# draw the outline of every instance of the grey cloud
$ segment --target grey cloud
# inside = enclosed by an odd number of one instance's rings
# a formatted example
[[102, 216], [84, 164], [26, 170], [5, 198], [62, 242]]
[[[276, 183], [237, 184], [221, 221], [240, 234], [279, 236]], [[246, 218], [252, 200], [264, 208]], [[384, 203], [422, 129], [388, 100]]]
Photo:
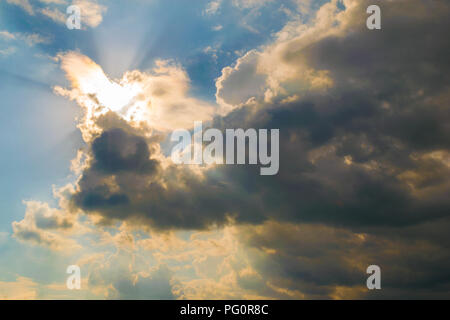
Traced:
[[[280, 128], [280, 173], [273, 177], [261, 177], [254, 166], [224, 166], [208, 171], [204, 180], [182, 168], [157, 169], [157, 161], [149, 159], [150, 154], [140, 133], [124, 133], [126, 124], [120, 129], [108, 128], [92, 145], [93, 165], [84, 172], [75, 202], [85, 210], [95, 210], [108, 218], [139, 219], [159, 228], [204, 228], [212, 224], [224, 224], [231, 215], [238, 222], [259, 223], [271, 218], [294, 222], [309, 221], [360, 228], [409, 225], [447, 216], [450, 206], [447, 197], [449, 168], [437, 159], [425, 159], [428, 153], [449, 149], [448, 106], [448, 64], [443, 53], [450, 50], [449, 39], [438, 34], [448, 26], [447, 15], [431, 11], [408, 13], [408, 8], [422, 1], [410, 5], [384, 4], [383, 30], [377, 33], [366, 30], [362, 16], [347, 35], [325, 37], [296, 52], [296, 41], [285, 47], [284, 62], [295, 65], [298, 60], [318, 70], [329, 70], [335, 86], [322, 93], [306, 92], [299, 101], [288, 103], [277, 102], [243, 106], [225, 117], [215, 119], [214, 128]], [[311, 155], [323, 148], [329, 151], [312, 162]], [[104, 181], [113, 175], [115, 179], [114, 189]], [[436, 2], [442, 12], [450, 8], [442, 2]], [[415, 175], [430, 177], [421, 180], [409, 178]], [[417, 196], [426, 187], [435, 189]], [[344, 162], [345, 156], [351, 157], [351, 165]], [[420, 45], [422, 38], [428, 46]]]
[[19, 229], [15, 231], [14, 236], [20, 239], [27, 241], [31, 241], [40, 244], [51, 246], [52, 242], [51, 240], [43, 238], [39, 232], [38, 231], [23, 229]]
[[150, 153], [147, 143], [143, 138], [130, 135], [118, 128], [103, 132], [92, 144], [92, 149], [95, 160], [94, 168], [105, 173], [117, 173], [121, 171], [134, 171], [140, 173], [148, 173], [156, 170], [157, 161], [149, 159]]
[[131, 277], [122, 277], [117, 279], [113, 284], [115, 291], [111, 292], [109, 298], [126, 299], [158, 299], [169, 300], [176, 299], [172, 291], [172, 273], [166, 266], [160, 266], [157, 270], [153, 272], [151, 276], [146, 277], [138, 276], [137, 280]]
[[[255, 284], [253, 289], [259, 292], [266, 289], [265, 281], [293, 291], [301, 292], [305, 298], [338, 298], [339, 288], [347, 288], [347, 297], [372, 299], [385, 298], [403, 299], [408, 298], [441, 298], [450, 296], [449, 266], [450, 258], [447, 245], [419, 237], [399, 237], [396, 233], [379, 235], [354, 233], [346, 229], [313, 224], [292, 225], [270, 222], [260, 228], [248, 227], [241, 231], [241, 239], [252, 251], [253, 266], [264, 281]], [[381, 267], [382, 291], [369, 291], [365, 286], [367, 276], [366, 269], [371, 263]]]
[[178, 282], [174, 277], [174, 273], [165, 265], [151, 266], [146, 263], [142, 256], [131, 248], [117, 248], [117, 252], [103, 260], [95, 261], [87, 265], [88, 275], [88, 283], [91, 288], [102, 288], [107, 289], [106, 298], [109, 299], [175, 299], [180, 292], [178, 286]]
[[[251, 166], [221, 166], [207, 171], [203, 179], [187, 168], [173, 166], [163, 169], [151, 160], [153, 143], [123, 127], [106, 132], [92, 145], [93, 165], [83, 173], [78, 192], [74, 195], [74, 204], [89, 212], [99, 213], [106, 219], [134, 220], [161, 229], [202, 229], [227, 223], [229, 217], [242, 224], [259, 224], [271, 220], [297, 225], [308, 224], [307, 229], [265, 229], [263, 234], [249, 233], [245, 241], [256, 252], [252, 259], [260, 272], [276, 284], [304, 293], [308, 297], [332, 297], [340, 285], [352, 289], [365, 284], [363, 265], [378, 264], [384, 269], [386, 292], [364, 297], [448, 297], [450, 287], [448, 270], [450, 258], [447, 253], [450, 240], [443, 225], [448, 225], [450, 209], [449, 193], [450, 185], [449, 148], [450, 144], [449, 109], [450, 87], [448, 53], [450, 49], [450, 40], [442, 33], [449, 28], [450, 5], [445, 1], [414, 1], [383, 2], [383, 27], [381, 31], [369, 31], [364, 27], [363, 13], [344, 36], [329, 35], [298, 51], [294, 42], [286, 46], [282, 56], [285, 63], [295, 65], [301, 62], [316, 70], [327, 70], [335, 85], [322, 92], [299, 92], [299, 100], [291, 102], [280, 101], [251, 103], [235, 110], [226, 116], [216, 118], [212, 126], [218, 128], [280, 128], [280, 170], [278, 175], [269, 177], [260, 176], [258, 168]], [[252, 287], [259, 286], [252, 279], [241, 279], [244, 286]], [[274, 249], [276, 253], [266, 254], [264, 248]], [[365, 241], [360, 240], [356, 234], [365, 234]], [[367, 1], [359, 1], [362, 10]], [[297, 87], [294, 80], [289, 89]], [[131, 145], [132, 150], [122, 154]]]

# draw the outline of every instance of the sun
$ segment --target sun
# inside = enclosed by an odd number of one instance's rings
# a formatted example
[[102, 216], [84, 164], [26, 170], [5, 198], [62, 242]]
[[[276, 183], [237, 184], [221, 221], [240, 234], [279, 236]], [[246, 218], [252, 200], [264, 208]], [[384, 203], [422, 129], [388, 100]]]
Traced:
[[138, 83], [134, 82], [130, 82], [124, 79], [120, 83], [109, 78], [104, 72], [100, 66], [87, 57], [75, 52], [64, 54], [64, 59], [61, 59], [63, 68], [72, 84], [72, 87], [77, 89], [81, 95], [95, 98], [99, 107], [103, 107], [116, 112], [120, 112], [123, 108], [131, 103], [134, 97], [138, 95], [142, 89]]

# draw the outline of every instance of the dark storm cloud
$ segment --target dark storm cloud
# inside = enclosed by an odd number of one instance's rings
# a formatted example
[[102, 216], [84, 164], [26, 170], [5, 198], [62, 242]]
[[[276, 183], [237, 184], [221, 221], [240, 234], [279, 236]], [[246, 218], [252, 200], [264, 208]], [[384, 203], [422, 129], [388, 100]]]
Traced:
[[[270, 222], [258, 228], [248, 227], [241, 234], [241, 240], [252, 249], [253, 266], [265, 280], [289, 290], [301, 292], [305, 298], [349, 298], [353, 297], [374, 299], [383, 298], [403, 299], [408, 298], [448, 298], [450, 294], [450, 256], [447, 244], [430, 241], [431, 232], [425, 237], [410, 237], [385, 233], [382, 237], [368, 234], [356, 234], [346, 229], [313, 224], [292, 225]], [[366, 268], [372, 264], [380, 266], [382, 274], [381, 291], [369, 291], [365, 287], [367, 277]], [[435, 229], [440, 224], [448, 225], [449, 219], [432, 224]], [[267, 290], [264, 284], [255, 285], [257, 291]], [[345, 294], [339, 293], [339, 288], [347, 288]]]
[[[300, 101], [283, 106], [279, 104], [264, 106], [264, 110], [259, 112], [249, 108], [238, 110], [216, 125], [240, 127], [257, 127], [280, 128], [280, 171], [278, 176], [272, 178], [270, 184], [264, 184], [262, 177], [258, 177], [258, 194], [271, 194], [263, 199], [272, 210], [281, 209], [276, 218], [285, 218], [290, 221], [313, 221], [355, 226], [390, 225], [405, 225], [446, 216], [450, 213], [450, 204], [447, 198], [450, 173], [448, 166], [439, 160], [419, 156], [429, 152], [443, 150], [448, 152], [450, 146], [449, 85], [449, 64], [450, 41], [441, 35], [440, 30], [448, 30], [450, 26], [448, 18], [449, 6], [440, 0], [423, 12], [423, 2], [417, 1], [409, 7], [405, 3], [383, 3], [383, 26], [381, 31], [373, 32], [366, 29], [362, 18], [347, 36], [328, 36], [300, 50], [285, 49], [284, 62], [293, 65], [304, 63], [318, 70], [328, 70], [335, 84], [326, 96], [307, 92]], [[330, 152], [313, 163], [308, 158], [310, 153], [322, 147], [332, 148]], [[422, 189], [426, 186], [438, 189], [419, 199], [412, 189]], [[421, 182], [401, 179], [413, 171]], [[352, 165], [343, 164], [345, 155], [351, 157]]]
[[[449, 28], [448, 5], [436, 1], [439, 13], [433, 10], [409, 12], [403, 1], [401, 5], [390, 3], [383, 4], [383, 30], [373, 32], [364, 27], [365, 15], [361, 15], [354, 28], [345, 36], [328, 36], [299, 51], [295, 51], [295, 42], [284, 51], [285, 62], [294, 65], [302, 61], [318, 70], [328, 70], [335, 84], [326, 94], [305, 93], [300, 101], [284, 104], [278, 103], [244, 107], [216, 120], [212, 127], [224, 128], [280, 128], [280, 173], [272, 177], [259, 176], [256, 168], [249, 166], [224, 166], [208, 171], [203, 179], [183, 168], [170, 167], [164, 171], [158, 170], [156, 160], [152, 160], [146, 140], [137, 133], [125, 133], [126, 129], [109, 128], [92, 143], [93, 165], [86, 170], [80, 183], [81, 190], [75, 195], [76, 203], [86, 210], [96, 210], [106, 217], [125, 219], [132, 217], [145, 220], [159, 228], [203, 228], [215, 223], [224, 223], [230, 215], [240, 222], [258, 223], [270, 218], [295, 222], [310, 221], [362, 228], [374, 226], [403, 226], [445, 217], [450, 211], [450, 206], [447, 198], [449, 169], [441, 160], [425, 156], [428, 152], [448, 150], [450, 142], [448, 105], [449, 91], [449, 64], [445, 53], [450, 51], [450, 41], [440, 33]], [[321, 148], [329, 152], [312, 162], [311, 155]], [[113, 175], [116, 188], [104, 181]], [[344, 162], [346, 156], [351, 158], [351, 165]], [[425, 187], [434, 189], [425, 192]]]
[[[446, 230], [450, 220], [449, 186], [450, 178], [448, 151], [450, 146], [449, 109], [450, 98], [449, 63], [450, 42], [438, 30], [449, 30], [448, 4], [438, 0], [429, 11], [422, 11], [424, 2], [416, 0], [409, 9], [416, 12], [408, 16], [406, 2], [383, 3], [383, 32], [372, 33], [363, 29], [343, 37], [328, 37], [299, 52], [291, 52], [283, 58], [293, 64], [297, 58], [306, 59], [313, 68], [329, 70], [336, 85], [329, 93], [328, 97], [309, 95], [300, 102], [283, 107], [269, 107], [264, 118], [271, 118], [260, 126], [280, 127], [282, 134], [280, 152], [292, 157], [281, 157], [278, 184], [272, 184], [273, 188], [285, 191], [278, 203], [288, 203], [281, 211], [285, 213], [292, 209], [292, 214], [287, 221], [310, 221], [321, 224], [309, 224], [277, 226], [272, 224], [257, 232], [250, 229], [242, 233], [248, 246], [257, 250], [254, 257], [255, 267], [265, 279], [291, 290], [297, 290], [309, 298], [351, 297], [380, 298], [450, 298], [449, 250], [450, 238]], [[370, 291], [364, 289], [366, 276], [365, 269], [369, 264], [378, 264], [382, 269], [382, 291]], [[327, 148], [324, 156], [311, 163], [305, 155], [321, 148]], [[352, 165], [345, 165], [342, 160], [346, 156], [351, 156]], [[338, 287], [347, 288], [346, 294], [338, 295]], [[248, 119], [244, 114], [238, 119]]]
[[128, 134], [119, 128], [104, 131], [97, 139], [95, 139], [92, 145], [92, 151], [95, 159], [94, 168], [100, 171], [111, 174], [118, 173], [122, 171], [133, 171], [139, 173], [150, 173], [156, 170], [157, 161], [149, 159], [150, 153], [147, 143], [142, 137], [134, 136]]
[[[230, 216], [238, 223], [260, 224], [270, 220], [288, 225], [269, 224], [260, 234], [250, 229], [242, 239], [252, 251], [255, 268], [266, 278], [290, 290], [297, 290], [312, 298], [339, 296], [336, 287], [344, 287], [358, 291], [365, 283], [365, 266], [378, 263], [383, 269], [383, 297], [445, 297], [450, 293], [449, 252], [450, 186], [449, 152], [450, 142], [450, 84], [449, 65], [450, 41], [444, 32], [450, 28], [448, 1], [413, 1], [383, 2], [382, 31], [368, 31], [365, 27], [365, 0], [359, 7], [362, 14], [344, 36], [329, 35], [298, 51], [295, 42], [285, 48], [282, 57], [285, 63], [293, 65], [304, 63], [317, 70], [327, 70], [335, 85], [324, 93], [300, 92], [298, 101], [250, 104], [215, 119], [212, 126], [218, 128], [280, 128], [280, 170], [277, 176], [260, 176], [256, 166], [221, 166], [207, 171], [203, 178], [188, 168], [170, 165], [164, 168], [152, 157], [155, 143], [111, 115], [99, 122], [104, 131], [92, 144], [92, 165], [83, 172], [73, 204], [89, 213], [96, 212], [106, 219], [134, 220], [161, 229], [203, 229], [215, 224], [224, 224]], [[271, 289], [240, 278], [241, 285], [270, 291]], [[377, 293], [372, 293], [365, 297], [378, 298]]]
[[119, 208], [123, 210], [127, 210], [126, 205], [130, 204], [130, 201], [127, 195], [122, 193], [111, 193], [109, 189], [105, 187], [100, 187], [89, 189], [88, 193], [81, 193], [77, 194], [74, 198], [75, 202], [82, 208], [88, 210], [97, 210], [95, 209], [104, 210], [110, 208]]

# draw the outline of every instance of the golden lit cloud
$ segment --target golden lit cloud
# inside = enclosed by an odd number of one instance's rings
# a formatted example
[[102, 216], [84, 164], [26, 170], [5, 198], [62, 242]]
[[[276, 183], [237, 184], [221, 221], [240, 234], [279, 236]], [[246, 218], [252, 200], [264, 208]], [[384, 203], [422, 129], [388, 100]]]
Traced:
[[204, 120], [211, 120], [214, 113], [215, 107], [203, 101], [189, 96], [189, 78], [186, 72], [179, 66], [167, 61], [156, 61], [156, 66], [149, 74], [137, 70], [126, 72], [120, 80], [110, 79], [104, 72], [101, 67], [86, 56], [74, 51], [58, 55], [61, 65], [71, 83], [72, 88], [68, 90], [58, 86], [54, 88], [56, 93], [77, 101], [80, 106], [85, 110], [85, 119], [80, 125], [85, 140], [89, 142], [91, 135], [100, 132], [95, 123], [98, 117], [110, 111], [115, 112], [132, 125], [136, 127], [144, 125], [150, 128], [162, 131], [173, 130], [179, 128], [191, 128], [194, 121]]
[[28, 278], [24, 277], [19, 277], [14, 281], [0, 281], [0, 299], [5, 300], [30, 300], [37, 299], [38, 293], [38, 284], [32, 280]]

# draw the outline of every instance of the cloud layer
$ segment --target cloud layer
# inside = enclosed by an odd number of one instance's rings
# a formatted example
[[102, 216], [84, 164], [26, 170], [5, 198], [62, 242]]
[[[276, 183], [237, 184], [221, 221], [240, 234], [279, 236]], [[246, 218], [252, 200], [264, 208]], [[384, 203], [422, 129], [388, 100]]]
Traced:
[[[441, 30], [449, 30], [450, 5], [445, 1], [400, 0], [383, 2], [382, 30], [370, 31], [365, 27], [366, 9], [370, 0], [333, 0], [321, 6], [309, 24], [295, 18], [275, 35], [271, 43], [247, 53], [223, 70], [216, 82], [216, 106], [191, 96], [188, 75], [182, 67], [172, 61], [157, 61], [151, 71], [129, 71], [120, 79], [110, 79], [98, 64], [76, 51], [60, 54], [59, 61], [70, 82], [70, 88], [55, 87], [55, 92], [76, 101], [85, 111], [79, 125], [86, 145], [75, 165], [81, 173], [74, 187], [61, 196], [65, 213], [61, 214], [41, 203], [29, 202], [25, 219], [13, 224], [15, 238], [51, 247], [68, 246], [48, 230], [59, 229], [58, 237], [72, 226], [74, 217], [84, 216], [101, 230], [121, 223], [121, 239], [130, 244], [91, 269], [89, 281], [110, 298], [146, 297], [151, 298], [391, 298], [448, 297], [450, 293], [448, 226], [450, 222], [450, 138], [449, 117], [450, 87], [448, 55], [450, 43]], [[216, 128], [280, 128], [280, 170], [277, 176], [260, 176], [257, 168], [250, 166], [180, 166], [172, 164], [163, 143], [172, 129], [191, 128], [194, 121], [201, 120]], [[383, 291], [374, 293], [365, 288], [365, 268], [371, 264], [381, 265], [383, 272]], [[236, 6], [246, 8], [262, 5], [259, 1], [235, 1]], [[219, 10], [221, 1], [209, 3], [206, 13], [211, 15]], [[152, 257], [142, 265], [134, 262], [138, 252]], [[150, 236], [141, 238], [132, 233], [143, 229]], [[193, 232], [188, 240], [178, 233]], [[125, 275], [118, 280], [117, 271]]]

